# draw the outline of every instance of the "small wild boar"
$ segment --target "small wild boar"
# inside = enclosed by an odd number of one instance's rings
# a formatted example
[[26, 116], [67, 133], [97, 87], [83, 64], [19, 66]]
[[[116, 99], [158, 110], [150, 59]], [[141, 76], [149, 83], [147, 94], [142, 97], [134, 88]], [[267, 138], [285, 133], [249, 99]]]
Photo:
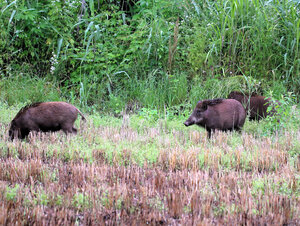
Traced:
[[[250, 95], [244, 94], [241, 92], [237, 91], [233, 91], [228, 95], [228, 99], [234, 99], [239, 101], [246, 109], [247, 114], [250, 109], [249, 116], [249, 120], [259, 120], [266, 117], [271, 114], [272, 116], [275, 112], [276, 114], [276, 109], [273, 107], [271, 111], [268, 114], [267, 110], [271, 103], [271, 99], [270, 98], [266, 99], [266, 97], [257, 95], [258, 94], [253, 93]], [[277, 100], [276, 103], [280, 104]]]
[[211, 133], [215, 131], [213, 130], [230, 131], [235, 130], [240, 131], [244, 124], [246, 116], [245, 110], [241, 103], [235, 100], [231, 99], [222, 99], [218, 98], [220, 99], [204, 100], [198, 102], [192, 114], [184, 123], [185, 126], [190, 126], [194, 124], [203, 127], [207, 130], [208, 134], [208, 138], [211, 138]]
[[76, 134], [78, 130], [72, 126], [77, 118], [78, 113], [82, 116], [83, 121], [85, 119], [84, 115], [74, 106], [68, 103], [64, 102], [40, 102], [25, 106], [20, 110], [12, 121], [10, 125], [9, 134], [10, 139], [12, 140], [15, 138], [23, 139], [27, 137], [30, 131], [43, 131], [43, 132], [63, 130], [66, 134], [71, 133]]

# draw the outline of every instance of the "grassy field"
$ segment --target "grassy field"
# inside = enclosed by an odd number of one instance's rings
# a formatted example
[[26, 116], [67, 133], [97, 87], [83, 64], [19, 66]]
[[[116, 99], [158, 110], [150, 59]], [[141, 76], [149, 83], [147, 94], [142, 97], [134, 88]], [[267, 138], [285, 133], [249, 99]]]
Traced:
[[[156, 118], [149, 114], [126, 115], [120, 118], [100, 115], [87, 115], [88, 120], [85, 124], [77, 120], [76, 125], [79, 132], [77, 136], [65, 136], [62, 132], [47, 134], [33, 134], [28, 141], [8, 141], [8, 131], [9, 123], [21, 106], [11, 107], [0, 103], [0, 224], [39, 225], [43, 224], [60, 225], [84, 225], [88, 224], [99, 225], [180, 225], [250, 224], [295, 225], [300, 224], [300, 131], [299, 126], [285, 128], [270, 135], [261, 135], [268, 124], [265, 120], [260, 123], [246, 121], [242, 133], [217, 133], [211, 141], [207, 140], [205, 130], [194, 126], [185, 129], [183, 123], [186, 117], [180, 115], [165, 119], [161, 117]], [[292, 113], [299, 118], [299, 109]]]

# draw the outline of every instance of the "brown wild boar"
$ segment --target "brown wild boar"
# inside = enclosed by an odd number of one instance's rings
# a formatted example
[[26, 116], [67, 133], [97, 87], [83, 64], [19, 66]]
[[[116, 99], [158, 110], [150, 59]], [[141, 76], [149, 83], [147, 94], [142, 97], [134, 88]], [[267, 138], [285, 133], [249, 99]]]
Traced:
[[240, 131], [244, 124], [246, 116], [245, 110], [241, 103], [235, 100], [231, 99], [220, 99], [207, 100], [199, 101], [190, 117], [184, 122], [184, 126], [190, 126], [194, 124], [203, 127], [207, 130], [209, 139], [211, 137], [211, 133], [217, 130], [226, 131], [230, 131], [235, 130]]
[[10, 139], [12, 140], [15, 138], [23, 139], [27, 137], [30, 131], [41, 131], [43, 132], [63, 130], [66, 134], [71, 133], [76, 134], [78, 130], [72, 126], [77, 118], [78, 113], [82, 116], [83, 121], [85, 119], [84, 115], [74, 106], [68, 103], [64, 102], [40, 102], [25, 106], [20, 110], [12, 121], [10, 125], [9, 134]]
[[[270, 105], [272, 102], [271, 98], [266, 99], [266, 97], [257, 95], [258, 94], [253, 93], [250, 95], [244, 94], [241, 92], [237, 91], [233, 91], [228, 95], [228, 99], [234, 99], [239, 101], [244, 106], [245, 106], [247, 114], [249, 110], [249, 120], [258, 120], [258, 121], [263, 118], [267, 117], [267, 115], [272, 115], [277, 112], [274, 106], [272, 109], [268, 114], [267, 110]], [[281, 104], [277, 101], [276, 100], [277, 104]]]

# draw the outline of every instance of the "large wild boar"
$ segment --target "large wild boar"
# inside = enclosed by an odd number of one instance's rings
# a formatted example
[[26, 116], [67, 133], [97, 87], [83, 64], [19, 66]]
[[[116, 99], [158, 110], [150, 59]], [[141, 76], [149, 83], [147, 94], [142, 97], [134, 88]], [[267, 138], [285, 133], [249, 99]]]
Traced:
[[77, 118], [78, 113], [82, 116], [83, 121], [85, 119], [84, 115], [74, 106], [68, 103], [64, 102], [40, 102], [25, 106], [20, 110], [12, 121], [10, 125], [9, 134], [10, 139], [12, 140], [15, 138], [23, 139], [27, 137], [30, 131], [43, 131], [43, 132], [63, 130], [66, 134], [71, 133], [76, 134], [78, 130], [72, 126]]
[[[270, 98], [266, 99], [266, 97], [262, 96], [260, 96], [254, 93], [250, 95], [244, 94], [241, 92], [237, 91], [233, 91], [228, 95], [228, 99], [234, 99], [239, 101], [244, 106], [245, 106], [247, 114], [249, 110], [249, 119], [252, 120], [259, 120], [266, 117], [268, 115], [276, 113], [276, 109], [273, 107], [271, 111], [268, 114], [267, 110], [271, 103], [272, 102]], [[277, 104], [281, 104], [277, 101], [276, 100]]]
[[211, 134], [214, 130], [229, 131], [235, 130], [240, 131], [244, 124], [246, 116], [245, 110], [241, 103], [236, 100], [230, 99], [222, 99], [218, 99], [208, 100], [199, 101], [190, 117], [184, 122], [184, 126], [190, 126], [194, 124], [203, 127], [207, 130], [208, 134], [208, 138], [210, 138]]

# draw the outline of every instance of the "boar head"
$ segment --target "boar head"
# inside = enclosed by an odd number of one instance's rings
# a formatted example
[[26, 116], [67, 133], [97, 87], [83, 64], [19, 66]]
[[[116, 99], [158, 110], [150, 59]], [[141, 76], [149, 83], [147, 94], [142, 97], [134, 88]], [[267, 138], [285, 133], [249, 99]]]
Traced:
[[15, 121], [12, 121], [10, 126], [9, 133], [9, 138], [11, 141], [18, 138], [20, 139], [21, 137], [21, 133], [19, 128], [17, 128]]
[[196, 124], [200, 124], [204, 121], [205, 117], [205, 112], [206, 112], [208, 107], [206, 103], [204, 102], [199, 101], [190, 117], [184, 122], [185, 127], [186, 126], [190, 126]]

